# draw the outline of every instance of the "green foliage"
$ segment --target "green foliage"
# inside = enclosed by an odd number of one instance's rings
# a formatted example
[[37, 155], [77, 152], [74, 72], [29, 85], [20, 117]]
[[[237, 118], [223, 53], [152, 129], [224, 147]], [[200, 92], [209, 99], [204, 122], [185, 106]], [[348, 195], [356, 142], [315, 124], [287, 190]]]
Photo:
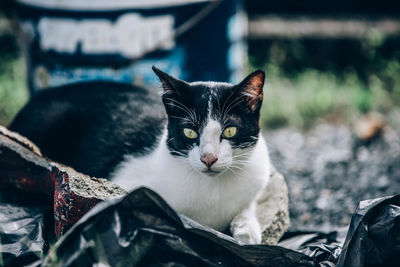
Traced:
[[262, 122], [265, 127], [275, 128], [287, 125], [303, 128], [309, 127], [322, 120], [332, 120], [344, 122], [350, 122], [354, 120], [361, 114], [371, 111], [377, 111], [387, 115], [393, 109], [400, 109], [400, 50], [399, 46], [400, 38], [386, 38], [378, 29], [371, 29], [364, 39], [357, 40], [345, 39], [330, 40], [320, 39], [280, 39], [256, 41], [251, 45], [250, 58], [251, 69], [261, 68], [266, 71], [266, 79], [264, 103], [262, 111]]
[[321, 120], [332, 120], [346, 122], [352, 121], [361, 114], [372, 110], [386, 113], [392, 108], [400, 105], [400, 65], [398, 61], [389, 61], [379, 75], [375, 74], [369, 75], [367, 83], [361, 80], [356, 73], [350, 70], [342, 77], [338, 77], [330, 72], [324, 72], [313, 69], [305, 70], [290, 78], [285, 77], [281, 74], [276, 66], [266, 65], [264, 68], [266, 72], [266, 84], [264, 90], [264, 102], [262, 110], [262, 125], [271, 128], [275, 128], [287, 125], [303, 128], [309, 127]]
[[13, 58], [2, 56], [0, 56], [0, 125], [7, 125], [16, 114], [23, 105], [27, 102], [28, 98], [28, 92], [26, 84], [25, 67], [26, 69], [24, 60], [20, 57]]

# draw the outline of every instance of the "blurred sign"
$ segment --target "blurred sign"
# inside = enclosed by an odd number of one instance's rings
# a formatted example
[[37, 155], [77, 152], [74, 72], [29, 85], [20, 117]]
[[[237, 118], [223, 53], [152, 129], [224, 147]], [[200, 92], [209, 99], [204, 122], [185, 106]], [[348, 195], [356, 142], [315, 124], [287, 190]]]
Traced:
[[62, 53], [76, 53], [79, 45], [83, 54], [119, 53], [125, 57], [137, 57], [148, 51], [148, 49], [156, 46], [160, 44], [159, 49], [170, 50], [176, 45], [171, 37], [173, 31], [174, 21], [174, 17], [169, 15], [161, 16], [144, 17], [135, 13], [128, 13], [120, 17], [114, 22], [104, 19], [82, 20], [71, 19], [49, 18], [45, 17], [40, 19], [37, 26], [39, 35], [41, 36], [40, 48], [44, 51], [49, 51], [53, 50]]
[[245, 38], [247, 31], [247, 17], [242, 11], [241, 0], [228, 1], [224, 0], [163, 0], [135, 1], [121, 0], [116, 1], [96, 0], [85, 1], [71, 0], [16, 0], [15, 13], [20, 26], [23, 44], [28, 52], [29, 83], [33, 92], [42, 89], [79, 81], [98, 80], [109, 80], [127, 83], [146, 84], [159, 84], [150, 67], [154, 65], [174, 76], [190, 81], [201, 80], [236, 81], [243, 78], [243, 69], [246, 64], [246, 51]]

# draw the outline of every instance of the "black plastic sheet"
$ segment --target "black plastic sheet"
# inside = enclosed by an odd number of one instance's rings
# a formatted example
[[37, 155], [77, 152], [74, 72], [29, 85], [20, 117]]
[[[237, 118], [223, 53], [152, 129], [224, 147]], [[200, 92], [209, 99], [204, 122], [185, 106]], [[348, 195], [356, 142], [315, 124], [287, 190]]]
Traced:
[[[400, 236], [394, 229], [399, 229], [397, 197], [361, 202], [354, 216], [345, 241], [343, 231], [330, 233], [312, 232], [288, 232], [278, 246], [258, 245], [240, 245], [230, 237], [202, 226], [183, 216], [179, 217], [162, 199], [150, 190], [142, 188], [119, 200], [100, 204], [96, 207], [72, 228], [53, 248], [52, 253], [47, 259], [47, 263], [66, 266], [93, 264], [94, 263], [112, 266], [120, 265], [153, 266], [316, 266], [377, 266], [389, 266], [396, 263], [396, 252], [399, 247], [396, 242], [400, 240]], [[345, 245], [342, 251], [343, 241]]]
[[371, 200], [362, 201], [353, 215], [349, 230], [345, 241], [343, 247], [337, 266], [400, 266], [400, 194], [393, 197], [387, 197]]
[[45, 264], [57, 266], [86, 266], [99, 263], [103, 266], [313, 266], [313, 259], [301, 253], [277, 246], [256, 245], [242, 246], [229, 236], [200, 225], [186, 217], [179, 217], [156, 193], [144, 188], [135, 191], [122, 199], [99, 204], [87, 214], [53, 247]]
[[43, 210], [36, 207], [21, 207], [14, 204], [0, 203], [0, 266], [40, 266], [42, 258], [43, 258], [47, 248], [47, 243], [45, 240], [44, 227]]
[[341, 230], [324, 233], [326, 232], [306, 231], [294, 231], [285, 233], [278, 245], [283, 247], [297, 251], [309, 256], [322, 266], [334, 266], [334, 264], [337, 260], [340, 254], [342, 245], [344, 241], [347, 229], [339, 229]]
[[177, 215], [157, 194], [148, 189], [141, 188], [122, 198], [101, 203], [96, 206], [71, 228], [50, 250], [46, 258], [46, 230], [43, 226], [43, 210], [36, 208], [19, 207], [14, 204], [0, 204], [1, 265], [12, 266], [39, 266], [92, 266], [97, 264], [103, 266], [347, 266], [400, 266], [400, 195], [371, 200], [362, 201], [353, 216], [348, 232], [342, 230], [329, 233], [317, 232], [287, 232], [278, 246], [258, 245], [241, 245], [229, 236], [200, 225], [186, 217]]

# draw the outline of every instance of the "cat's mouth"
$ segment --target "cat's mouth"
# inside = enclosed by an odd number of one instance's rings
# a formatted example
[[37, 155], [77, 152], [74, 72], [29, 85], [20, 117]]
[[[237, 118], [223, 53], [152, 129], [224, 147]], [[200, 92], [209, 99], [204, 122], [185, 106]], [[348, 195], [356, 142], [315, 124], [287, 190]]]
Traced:
[[221, 173], [221, 171], [216, 171], [211, 169], [207, 169], [201, 172], [203, 172], [203, 173], [208, 175], [211, 176], [215, 176]]

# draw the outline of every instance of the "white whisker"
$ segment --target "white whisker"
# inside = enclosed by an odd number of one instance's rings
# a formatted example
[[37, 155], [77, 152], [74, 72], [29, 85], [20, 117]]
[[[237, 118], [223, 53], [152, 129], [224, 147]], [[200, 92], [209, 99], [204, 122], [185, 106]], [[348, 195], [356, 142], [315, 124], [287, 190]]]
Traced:
[[189, 108], [182, 103], [174, 99], [170, 98], [165, 98], [165, 100], [171, 101], [171, 103], [167, 103], [168, 105], [177, 107], [178, 108], [186, 112], [190, 117], [194, 124], [195, 123], [197, 122], [197, 117], [195, 111], [195, 110]]

